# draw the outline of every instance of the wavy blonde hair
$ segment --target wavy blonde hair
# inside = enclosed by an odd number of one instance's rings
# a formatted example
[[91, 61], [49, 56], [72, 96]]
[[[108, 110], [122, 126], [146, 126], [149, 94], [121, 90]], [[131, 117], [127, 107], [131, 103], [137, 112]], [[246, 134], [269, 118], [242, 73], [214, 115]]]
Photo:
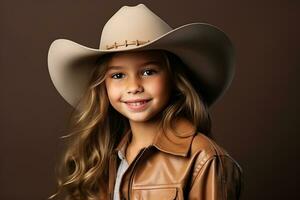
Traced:
[[[57, 192], [48, 199], [52, 199], [61, 195], [65, 196], [65, 200], [95, 200], [99, 198], [99, 193], [107, 193], [108, 171], [109, 156], [110, 156], [125, 132], [130, 128], [128, 120], [120, 114], [110, 105], [105, 86], [105, 82], [107, 67], [107, 63], [113, 54], [108, 54], [103, 56], [98, 60], [93, 72], [86, 92], [71, 114], [69, 124], [69, 130], [67, 134], [64, 138], [68, 139], [68, 144], [56, 171], [57, 175]], [[197, 131], [210, 136], [211, 128], [211, 121], [207, 106], [200, 93], [196, 91], [190, 82], [191, 74], [181, 60], [175, 54], [162, 50], [160, 50], [164, 55], [168, 71], [172, 78], [173, 84], [173, 91], [169, 103], [164, 110], [160, 113], [161, 117], [159, 126], [164, 129], [172, 128], [172, 121], [178, 117], [184, 117], [191, 121], [197, 127]], [[82, 109], [77, 109], [80, 104]]]

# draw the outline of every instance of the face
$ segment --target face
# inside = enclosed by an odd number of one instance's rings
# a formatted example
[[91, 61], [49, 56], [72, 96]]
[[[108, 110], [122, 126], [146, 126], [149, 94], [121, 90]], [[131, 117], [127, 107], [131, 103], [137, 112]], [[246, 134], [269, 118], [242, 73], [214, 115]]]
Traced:
[[106, 75], [105, 83], [110, 104], [120, 113], [131, 121], [140, 122], [145, 122], [150, 120], [160, 112], [167, 104], [170, 97], [170, 79], [164, 57], [160, 51], [141, 51], [139, 52], [121, 52], [114, 54], [108, 63], [108, 69]]

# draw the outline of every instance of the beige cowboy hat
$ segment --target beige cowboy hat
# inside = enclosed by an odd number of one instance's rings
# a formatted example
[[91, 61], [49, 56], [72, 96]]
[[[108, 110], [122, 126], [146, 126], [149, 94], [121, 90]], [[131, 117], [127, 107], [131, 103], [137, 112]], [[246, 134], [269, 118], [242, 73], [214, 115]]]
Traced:
[[48, 67], [51, 79], [55, 87], [62, 97], [71, 105], [75, 107], [84, 93], [91, 75], [92, 69], [95, 65], [96, 60], [103, 55], [114, 52], [144, 50], [161, 49], [166, 50], [178, 56], [181, 60], [191, 71], [196, 80], [192, 83], [197, 90], [203, 97], [209, 107], [224, 94], [233, 79], [234, 71], [234, 49], [230, 40], [223, 31], [212, 25], [205, 23], [190, 23], [174, 29], [149, 9], [143, 3], [136, 6], [123, 6], [109, 19], [103, 28], [100, 40], [99, 50], [87, 47], [66, 39], [58, 39], [52, 42], [49, 49], [48, 56]]

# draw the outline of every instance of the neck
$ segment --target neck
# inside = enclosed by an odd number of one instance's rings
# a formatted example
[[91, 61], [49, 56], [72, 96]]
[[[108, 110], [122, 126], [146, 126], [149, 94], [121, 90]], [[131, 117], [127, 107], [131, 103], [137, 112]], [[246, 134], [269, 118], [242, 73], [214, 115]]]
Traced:
[[154, 139], [158, 132], [160, 120], [154, 119], [156, 120], [151, 120], [144, 122], [129, 121], [132, 134], [131, 145], [133, 146], [142, 147], [146, 147], [153, 143]]

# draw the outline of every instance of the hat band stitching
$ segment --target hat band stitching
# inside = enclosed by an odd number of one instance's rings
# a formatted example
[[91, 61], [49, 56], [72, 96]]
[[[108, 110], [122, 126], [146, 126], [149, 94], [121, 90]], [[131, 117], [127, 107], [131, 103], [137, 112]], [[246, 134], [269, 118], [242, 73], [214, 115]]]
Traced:
[[135, 45], [137, 46], [148, 43], [149, 42], [151, 41], [149, 40], [146, 41], [136, 40], [128, 42], [129, 41], [125, 40], [124, 43], [120, 43], [114, 42], [114, 44], [110, 45], [106, 45], [106, 48], [107, 50], [117, 48], [121, 46], [125, 46], [126, 47], [130, 45]]

